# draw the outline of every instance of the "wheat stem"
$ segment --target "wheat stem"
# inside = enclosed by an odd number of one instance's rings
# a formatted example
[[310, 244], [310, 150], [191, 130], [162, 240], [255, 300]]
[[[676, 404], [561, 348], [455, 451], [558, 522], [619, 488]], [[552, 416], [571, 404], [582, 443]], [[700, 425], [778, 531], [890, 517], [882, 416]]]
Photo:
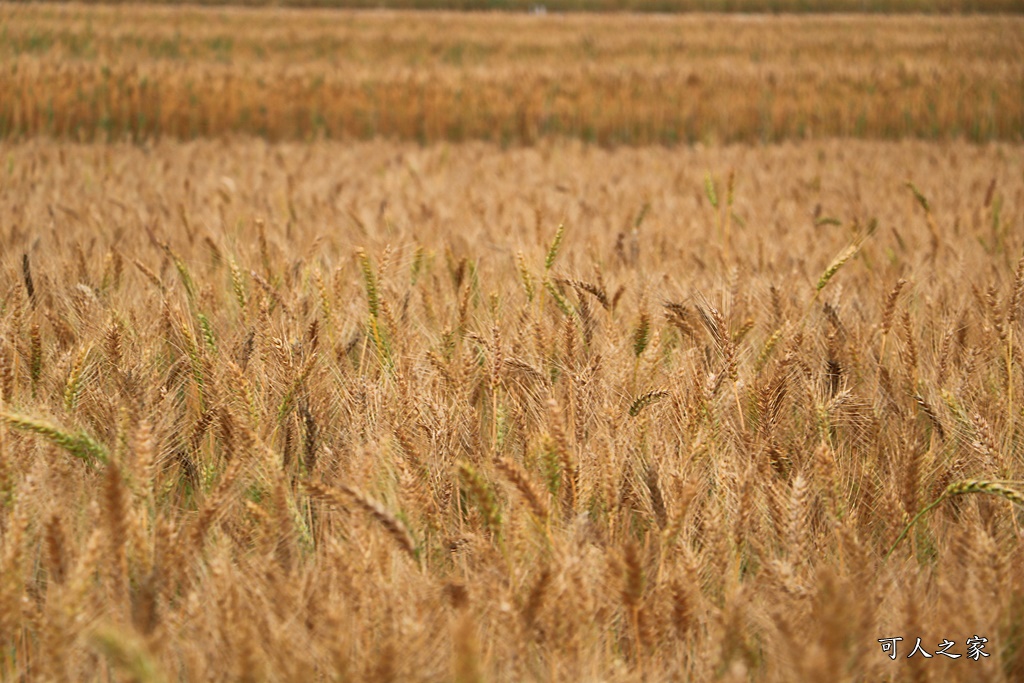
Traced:
[[969, 493], [982, 493], [1002, 497], [1014, 504], [1024, 507], [1024, 495], [1013, 489], [992, 481], [973, 479], [967, 479], [950, 484], [938, 498], [916, 514], [904, 529], [883, 558], [888, 558], [907, 535], [911, 529], [924, 515], [932, 510], [948, 498]]

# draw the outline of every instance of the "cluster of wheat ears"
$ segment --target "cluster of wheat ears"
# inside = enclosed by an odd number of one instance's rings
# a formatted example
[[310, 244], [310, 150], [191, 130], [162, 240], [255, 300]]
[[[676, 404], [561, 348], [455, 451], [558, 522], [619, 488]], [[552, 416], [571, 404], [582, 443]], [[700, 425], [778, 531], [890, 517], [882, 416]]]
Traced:
[[[602, 150], [566, 143], [511, 150], [479, 144], [422, 148], [394, 143], [279, 145], [250, 141], [91, 146], [35, 140], [3, 147], [0, 286], [0, 673], [4, 680], [260, 680], [457, 681], [509, 680], [1014, 681], [1024, 676], [1024, 551], [1021, 533], [1024, 274], [1024, 175], [1017, 145], [835, 142], [764, 148]], [[989, 638], [987, 660], [889, 659], [877, 639], [958, 643], [975, 634]]]

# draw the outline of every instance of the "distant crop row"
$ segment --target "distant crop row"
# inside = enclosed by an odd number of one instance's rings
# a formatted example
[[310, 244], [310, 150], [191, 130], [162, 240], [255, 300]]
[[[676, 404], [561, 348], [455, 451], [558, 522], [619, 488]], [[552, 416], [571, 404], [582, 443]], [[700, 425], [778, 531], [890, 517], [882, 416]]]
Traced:
[[564, 136], [599, 142], [632, 144], [707, 141], [770, 141], [816, 137], [1018, 139], [1024, 126], [1024, 47], [1019, 38], [1024, 22], [1008, 18], [737, 18], [702, 16], [669, 18], [585, 16], [541, 17], [479, 15], [157, 9], [36, 6], [0, 10], [5, 28], [0, 34], [0, 136], [8, 138], [42, 134], [76, 139], [181, 138], [240, 133], [283, 139], [388, 137], [421, 141], [483, 139], [517, 144]]
[[[532, 11], [573, 12], [641, 12], [664, 13], [706, 12], [825, 13], [849, 12], [894, 13], [1020, 13], [1024, 7], [1015, 0], [195, 0], [192, 4], [217, 6], [232, 5], [251, 7], [281, 6], [311, 8], [425, 9], [516, 12]], [[181, 5], [180, 0], [156, 0], [156, 4]]]

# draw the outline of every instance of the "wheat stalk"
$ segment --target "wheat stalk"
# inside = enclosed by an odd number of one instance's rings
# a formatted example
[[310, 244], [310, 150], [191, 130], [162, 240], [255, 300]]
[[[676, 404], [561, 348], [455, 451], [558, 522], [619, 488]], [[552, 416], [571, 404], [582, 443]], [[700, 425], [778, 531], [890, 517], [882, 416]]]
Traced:
[[1024, 303], [1024, 256], [1018, 262], [1015, 273], [1013, 290], [1008, 309], [1007, 318], [1006, 362], [1007, 378], [1007, 398], [1009, 430], [1012, 434], [1014, 428], [1015, 415], [1014, 408], [1014, 403], [1013, 340], [1014, 330], [1021, 308]]
[[97, 650], [117, 668], [125, 672], [132, 680], [141, 683], [162, 683], [169, 680], [155, 661], [144, 640], [138, 638], [126, 631], [109, 626], [97, 628], [90, 636], [91, 645]]
[[979, 493], [1001, 497], [1013, 504], [1024, 507], [1024, 494], [1014, 489], [997, 482], [978, 479], [966, 479], [949, 484], [941, 495], [915, 515], [901, 533], [885, 555], [885, 560], [889, 557], [915, 524], [927, 513], [949, 498], [972, 493]]
[[492, 488], [483, 478], [473, 466], [467, 462], [459, 464], [459, 472], [465, 484], [470, 497], [479, 511], [486, 527], [496, 537], [500, 537], [502, 525], [502, 515]]
[[535, 516], [540, 520], [545, 521], [550, 517], [549, 507], [526, 473], [513, 462], [506, 458], [498, 458], [494, 462], [496, 468], [511, 482], [524, 498]]

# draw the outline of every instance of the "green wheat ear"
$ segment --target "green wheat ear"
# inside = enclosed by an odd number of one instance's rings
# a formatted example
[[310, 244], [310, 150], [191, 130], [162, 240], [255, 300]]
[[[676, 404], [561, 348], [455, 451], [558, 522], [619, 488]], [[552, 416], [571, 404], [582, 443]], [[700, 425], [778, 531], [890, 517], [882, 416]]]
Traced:
[[924, 195], [916, 186], [913, 182], [907, 181], [905, 185], [913, 194], [916, 200], [925, 212], [931, 212], [930, 205], [927, 199]]
[[545, 289], [552, 298], [558, 308], [565, 316], [570, 318], [573, 317], [573, 311], [569, 303], [552, 283], [550, 280], [545, 279], [543, 283]]
[[636, 398], [632, 403], [628, 412], [631, 417], [635, 417], [648, 406], [661, 400], [669, 395], [669, 392], [664, 390], [652, 390]]
[[547, 253], [545, 261], [545, 270], [551, 270], [559, 252], [564, 236], [565, 228], [564, 224], [560, 224], [557, 230], [553, 241]]
[[165, 243], [162, 246], [165, 252], [171, 259], [185, 288], [187, 297], [190, 304], [195, 301], [196, 293], [196, 286], [188, 268], [184, 260]]
[[374, 319], [379, 315], [379, 303], [377, 283], [369, 258], [364, 249], [358, 248], [357, 254], [360, 264], [360, 269], [364, 279], [366, 290], [369, 312]]
[[860, 248], [860, 244], [853, 244], [849, 246], [834, 259], [822, 274], [816, 285], [816, 291], [820, 292], [847, 261], [855, 255]]
[[705, 193], [713, 208], [717, 209], [719, 205], [718, 203], [718, 199], [714, 181], [709, 171], [705, 174], [704, 185]]
[[917, 513], [893, 544], [885, 556], [886, 560], [890, 556], [920, 518], [947, 499], [955, 496], [973, 493], [982, 493], [1001, 497], [1019, 506], [1024, 507], [1024, 494], [997, 482], [977, 479], [967, 479], [950, 484], [937, 499]]
[[650, 317], [645, 311], [641, 313], [640, 320], [637, 327], [634, 331], [633, 338], [633, 351], [636, 358], [640, 357], [649, 345], [650, 339]]
[[522, 251], [518, 251], [516, 257], [516, 264], [528, 301], [532, 302], [536, 293], [533, 278], [526, 265], [525, 257]]
[[877, 221], [873, 218], [866, 231], [860, 236], [855, 239], [850, 245], [837, 255], [822, 274], [816, 285], [815, 294], [815, 298], [834, 276], [853, 256], [857, 254], [864, 244], [867, 239], [872, 236], [877, 229]]
[[91, 464], [98, 462], [105, 464], [108, 458], [106, 450], [90, 436], [84, 432], [70, 433], [62, 430], [47, 421], [26, 416], [7, 412], [0, 412], [0, 420], [12, 428], [36, 434], [65, 450], [70, 454]]

